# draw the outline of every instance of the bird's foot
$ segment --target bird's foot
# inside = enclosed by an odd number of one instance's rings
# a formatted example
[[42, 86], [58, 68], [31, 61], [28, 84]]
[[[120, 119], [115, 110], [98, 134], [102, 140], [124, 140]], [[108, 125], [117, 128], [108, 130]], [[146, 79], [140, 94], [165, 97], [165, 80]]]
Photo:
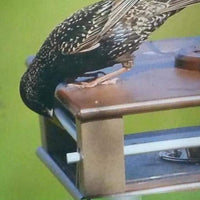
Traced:
[[[104, 84], [115, 84], [117, 81], [116, 75], [117, 76], [125, 72], [130, 70], [130, 68], [128, 68], [122, 67], [124, 68], [118, 69], [118, 70], [111, 73], [107, 74], [92, 81], [88, 82], [80, 82], [69, 84], [68, 83], [68, 87], [86, 88], [91, 88], [97, 86], [95, 85]], [[114, 77], [116, 78], [113, 78]]]
[[72, 88], [77, 88], [81, 89], [86, 88], [91, 88], [96, 86], [97, 84], [98, 83], [93, 83], [93, 81], [89, 82], [83, 82], [71, 83], [66, 86]]
[[94, 87], [98, 85], [102, 85], [100, 84], [105, 85], [116, 84], [119, 79], [120, 78], [112, 78], [114, 79], [107, 80], [100, 83], [94, 81], [88, 82], [80, 82], [68, 84], [67, 87], [76, 88], [82, 89], [85, 88], [90, 88]]

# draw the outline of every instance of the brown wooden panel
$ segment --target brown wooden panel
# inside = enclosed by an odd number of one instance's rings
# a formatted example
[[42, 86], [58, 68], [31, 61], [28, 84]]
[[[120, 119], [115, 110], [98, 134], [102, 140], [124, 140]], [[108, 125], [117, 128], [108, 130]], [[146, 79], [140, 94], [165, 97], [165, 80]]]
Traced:
[[82, 193], [87, 196], [96, 195], [101, 194], [101, 195], [118, 193], [125, 191], [125, 171], [124, 160], [123, 147], [124, 143], [123, 132], [123, 122], [122, 118], [117, 118], [119, 119], [100, 120], [94, 122], [90, 122], [82, 123], [79, 121], [77, 122], [78, 128], [78, 147], [83, 158], [78, 167], [79, 168], [78, 173], [79, 187]]
[[196, 72], [173, 68], [167, 68], [159, 69], [148, 70], [140, 73], [134, 73], [134, 69], [127, 73], [127, 76], [123, 76], [117, 84], [113, 85], [102, 85], [92, 88], [79, 89], [75, 88], [71, 89], [64, 86], [59, 87], [56, 94], [59, 99], [74, 115], [83, 120], [90, 119], [110, 117], [121, 116], [126, 114], [143, 112], [174, 108], [200, 105], [200, 73]]

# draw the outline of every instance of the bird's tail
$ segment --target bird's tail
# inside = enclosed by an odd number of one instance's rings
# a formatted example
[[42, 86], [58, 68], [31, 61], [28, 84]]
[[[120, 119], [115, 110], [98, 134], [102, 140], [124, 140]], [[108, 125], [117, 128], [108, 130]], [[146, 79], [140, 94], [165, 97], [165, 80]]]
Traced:
[[170, 0], [165, 4], [167, 5], [166, 8], [162, 9], [159, 14], [160, 14], [173, 11], [179, 10], [184, 8], [188, 6], [193, 4], [198, 3], [200, 2], [200, 0]]

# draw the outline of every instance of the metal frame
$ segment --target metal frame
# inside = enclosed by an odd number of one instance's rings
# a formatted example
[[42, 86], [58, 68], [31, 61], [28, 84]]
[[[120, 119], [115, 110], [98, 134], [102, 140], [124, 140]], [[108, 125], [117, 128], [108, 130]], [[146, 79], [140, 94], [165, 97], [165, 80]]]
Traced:
[[[200, 146], [200, 137], [193, 137], [189, 138], [175, 139], [171, 140], [154, 142], [149, 142], [140, 144], [128, 145], [124, 146], [124, 154], [125, 156], [129, 155], [133, 155], [158, 151], [180, 148], [187, 148], [196, 147]], [[131, 192], [127, 192], [122, 194], [118, 194], [110, 196], [109, 200], [119, 200], [117, 199], [126, 200], [141, 200], [143, 195], [145, 195], [161, 193], [177, 191], [188, 189], [199, 189], [200, 187], [200, 183], [192, 183], [188, 184], [183, 184], [171, 186], [163, 187], [152, 189], [143, 190]], [[66, 131], [72, 136], [75, 141], [77, 141], [77, 136], [76, 125], [72, 122], [70, 118], [67, 117], [61, 109], [56, 109], [55, 114], [58, 119], [63, 126]], [[72, 152], [74, 153], [67, 153], [66, 155], [66, 159], [68, 163], [69, 164], [78, 162], [82, 160], [82, 158], [81, 154], [77, 152]], [[75, 200], [76, 200], [78, 195], [79, 195], [79, 199], [81, 195], [79, 192], [75, 192], [75, 196], [74, 193], [74, 189], [70, 192]], [[64, 186], [68, 189], [68, 185], [64, 180]], [[60, 178], [53, 172], [55, 176], [57, 176], [60, 181]], [[61, 179], [62, 185], [63, 183], [63, 179]], [[78, 190], [75, 186], [74, 187]]]

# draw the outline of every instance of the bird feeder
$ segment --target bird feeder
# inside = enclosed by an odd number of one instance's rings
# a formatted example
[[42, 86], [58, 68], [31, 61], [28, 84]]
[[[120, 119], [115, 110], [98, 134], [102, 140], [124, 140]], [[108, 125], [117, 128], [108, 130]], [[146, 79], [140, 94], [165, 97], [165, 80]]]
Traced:
[[[200, 37], [193, 38], [175, 39], [144, 43], [136, 54], [136, 58], [134, 68], [127, 73], [121, 75], [119, 80], [116, 84], [106, 85], [99, 85], [93, 88], [81, 89], [70, 87], [64, 83], [59, 84], [55, 92], [55, 106], [54, 110], [56, 123], [46, 118], [41, 117], [42, 136], [42, 147], [38, 148], [37, 153], [40, 158], [57, 178], [64, 186], [74, 199], [91, 199], [99, 197], [115, 197], [121, 199], [130, 196], [138, 196], [149, 194], [194, 189], [200, 188], [200, 169], [199, 165], [184, 163], [170, 162], [165, 160], [160, 157], [160, 151], [179, 149], [185, 149], [192, 154], [187, 158], [199, 158], [200, 134], [200, 126], [192, 127], [188, 127], [141, 133], [124, 135], [124, 125], [123, 116], [131, 114], [143, 113], [173, 109], [179, 109], [189, 107], [200, 106], [200, 74], [198, 69], [199, 65], [197, 61], [199, 58], [198, 50], [192, 50], [200, 45]], [[195, 63], [192, 68], [187, 58], [195, 55], [197, 55], [193, 60]], [[189, 55], [184, 51], [184, 57], [182, 54], [183, 50], [187, 50], [188, 48], [192, 48]], [[113, 68], [105, 70], [106, 74], [109, 70], [122, 67], [116, 64]], [[185, 56], [187, 62], [183, 62]]]

